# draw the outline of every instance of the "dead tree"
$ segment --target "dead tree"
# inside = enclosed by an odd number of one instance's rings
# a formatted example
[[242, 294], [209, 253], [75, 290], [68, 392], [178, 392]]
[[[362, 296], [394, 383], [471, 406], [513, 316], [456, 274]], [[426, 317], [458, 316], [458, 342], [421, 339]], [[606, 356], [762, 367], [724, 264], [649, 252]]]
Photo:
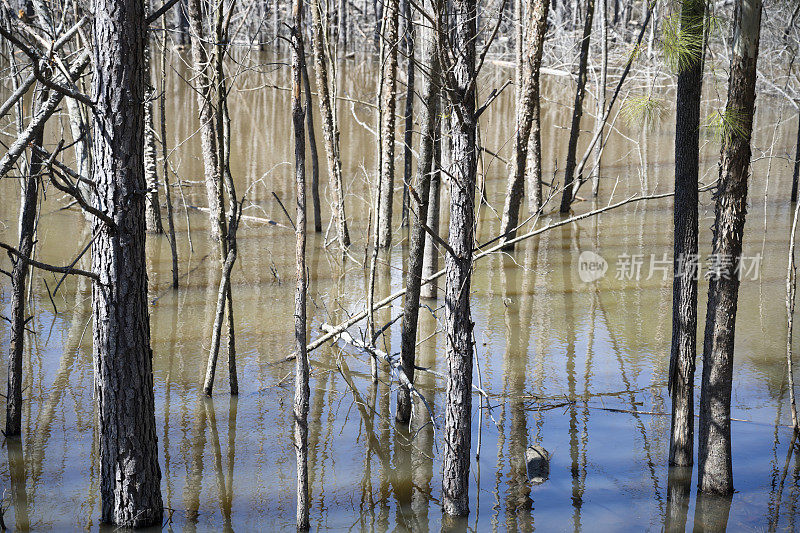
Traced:
[[698, 253], [698, 188], [700, 109], [702, 90], [703, 62], [702, 58], [705, 10], [705, 1], [692, 0], [681, 3], [681, 38], [691, 45], [687, 50], [701, 52], [684, 54], [678, 62], [679, 70], [676, 103], [674, 230], [674, 259], [672, 337], [670, 365], [669, 391], [672, 397], [672, 411], [670, 449], [670, 465], [689, 466], [693, 465], [694, 388], [697, 318], [697, 268], [691, 268]]
[[[515, 133], [514, 148], [513, 173], [509, 175], [508, 188], [504, 205], [501, 230], [505, 240], [513, 239], [516, 235], [526, 173], [526, 164], [530, 160], [531, 165], [530, 172], [533, 189], [531, 193], [531, 211], [536, 213], [541, 205], [541, 133], [539, 91], [539, 74], [546, 31], [549, 6], [549, 0], [532, 0], [526, 8], [526, 44], [524, 48], [520, 97], [517, 103], [517, 128]], [[529, 149], [533, 149], [533, 153], [529, 155]]]
[[350, 239], [347, 227], [344, 197], [341, 156], [339, 146], [339, 133], [334, 120], [334, 103], [331, 97], [328, 74], [327, 61], [324, 51], [324, 38], [322, 25], [320, 0], [318, 0], [311, 6], [312, 18], [312, 48], [315, 66], [323, 133], [326, 151], [328, 167], [328, 174], [331, 181], [334, 193], [334, 205], [332, 209], [340, 247], [344, 249], [350, 245]]
[[195, 83], [201, 139], [201, 149], [204, 166], [205, 185], [211, 224], [209, 235], [219, 248], [220, 260], [224, 261], [224, 246], [225, 224], [221, 171], [218, 158], [217, 134], [215, 128], [220, 126], [215, 124], [211, 61], [205, 42], [205, 32], [203, 18], [202, 0], [188, 0], [189, 7], [188, 14], [191, 31], [191, 51], [193, 66], [195, 73]]
[[92, 270], [99, 278], [92, 290], [93, 330], [96, 372], [96, 396], [99, 407], [101, 521], [123, 527], [141, 527], [160, 524], [163, 513], [155, 425], [154, 397], [145, 258], [143, 145], [144, 125], [144, 4], [135, 0], [95, 0], [93, 99], [96, 103], [94, 113], [94, 175], [98, 203], [114, 223], [95, 218], [93, 232], [97, 236], [92, 249]]
[[587, 74], [587, 66], [595, 3], [595, 0], [587, 0], [583, 32], [581, 42], [576, 92], [574, 102], [572, 119], [565, 166], [565, 174], [560, 209], [560, 213], [568, 213], [573, 199], [573, 184], [576, 165], [578, 143], [581, 119], [583, 112], [583, 104]]
[[[213, 81], [216, 91], [212, 132], [215, 136], [216, 160], [218, 167], [218, 176], [225, 182], [216, 184], [220, 205], [217, 217], [222, 216], [223, 220], [220, 229], [222, 233], [219, 242], [220, 259], [222, 271], [212, 332], [212, 336], [203, 389], [207, 397], [212, 395], [221, 340], [222, 320], [227, 317], [227, 344], [230, 391], [231, 395], [238, 395], [238, 379], [236, 367], [235, 333], [231, 281], [232, 270], [238, 254], [238, 250], [236, 238], [240, 216], [240, 209], [229, 164], [230, 146], [230, 123], [227, 104], [227, 90], [223, 68], [224, 56], [224, 47], [227, 40], [227, 29], [232, 11], [225, 13], [223, 0], [218, 0], [215, 7], [214, 30], [214, 40], [218, 45], [213, 57]], [[224, 195], [223, 187], [228, 191], [228, 220], [224, 219], [226, 211], [222, 203]]]
[[303, 91], [305, 99], [305, 116], [311, 164], [311, 190], [314, 220], [314, 229], [316, 233], [322, 233], [321, 203], [319, 189], [319, 161], [313, 117], [312, 97], [311, 92], [307, 64], [304, 56], [302, 61]]
[[403, 199], [401, 218], [401, 225], [405, 227], [409, 222], [408, 218], [409, 198], [408, 185], [412, 178], [412, 151], [414, 120], [415, 76], [415, 58], [416, 36], [411, 0], [402, 0], [404, 25], [404, 33], [403, 40], [406, 59], [407, 79], [405, 101], [404, 150]]
[[296, 525], [298, 530], [309, 530], [308, 434], [309, 388], [309, 365], [306, 347], [306, 298], [307, 286], [305, 256], [306, 252], [306, 236], [305, 147], [304, 112], [301, 99], [304, 67], [304, 51], [302, 31], [302, 20], [303, 4], [302, 0], [293, 0], [292, 7], [293, 24], [291, 28], [292, 54], [292, 112], [295, 146], [296, 210], [296, 269], [297, 283], [295, 297], [295, 313], [294, 317], [296, 356], [294, 405], [294, 442], [297, 464], [297, 502]]
[[[179, 276], [178, 257], [173, 208], [169, 175], [169, 167], [167, 143], [166, 114], [166, 75], [167, 35], [165, 31], [162, 37], [161, 74], [159, 103], [162, 169], [162, 177], [164, 185], [165, 199], [167, 210], [168, 232], [172, 264], [172, 284], [174, 290], [179, 288]], [[167, 28], [166, 13], [162, 16], [163, 28]], [[183, 10], [182, 4], [177, 6], [175, 10]]]
[[475, 89], [476, 73], [477, 0], [452, 0], [452, 12], [448, 14], [453, 30], [449, 49], [441, 45], [445, 29], [437, 28], [441, 48], [448, 51], [439, 55], [452, 58], [452, 65], [444, 65], [442, 71], [449, 73], [445, 85], [453, 111], [451, 115], [452, 159], [449, 240], [450, 249], [446, 255], [445, 321], [447, 344], [448, 378], [446, 390], [445, 431], [445, 448], [443, 456], [443, 510], [448, 515], [461, 516], [469, 513], [468, 501], [471, 431], [471, 394], [473, 351], [473, 326], [470, 309], [470, 288], [474, 239], [474, 204], [477, 174]]
[[[428, 204], [427, 225], [429, 232], [438, 235], [440, 223], [440, 200], [441, 168], [442, 162], [441, 151], [442, 143], [441, 126], [442, 120], [438, 115], [435, 124], [433, 162], [431, 172], [430, 187]], [[428, 279], [438, 271], [439, 254], [437, 245], [432, 238], [426, 238], [423, 259], [423, 266], [422, 277]], [[422, 285], [420, 296], [424, 298], [437, 298], [437, 281]]]
[[380, 248], [390, 248], [392, 237], [392, 224], [394, 180], [395, 130], [396, 84], [398, 57], [398, 40], [399, 0], [388, 0], [385, 6], [381, 44], [382, 52], [382, 83], [377, 104], [379, 115], [379, 166], [378, 189], [380, 196], [378, 201], [377, 226], [378, 230], [376, 246]]
[[[407, 290], [404, 303], [401, 336], [401, 361], [409, 379], [413, 384], [421, 283], [426, 236], [431, 175], [433, 171], [434, 146], [440, 98], [438, 73], [440, 69], [434, 29], [425, 23], [421, 32], [421, 65], [425, 70], [419, 84], [419, 94], [423, 105], [419, 114], [421, 132], [420, 145], [420, 153], [415, 184], [409, 185], [410, 201], [410, 240], [406, 286]], [[397, 410], [396, 417], [399, 422], [406, 423], [410, 422], [412, 407], [410, 390], [406, 388], [399, 388], [397, 398]], [[433, 6], [434, 1], [428, 0], [425, 4], [427, 18], [434, 19], [437, 13], [441, 13], [441, 5]]]
[[730, 408], [733, 368], [735, 324], [740, 280], [736, 268], [741, 259], [742, 241], [745, 220], [751, 149], [750, 145], [755, 106], [756, 69], [759, 45], [762, 0], [737, 0], [734, 7], [733, 38], [727, 103], [723, 118], [726, 124], [721, 152], [719, 180], [716, 194], [712, 257], [717, 259], [716, 265], [712, 262], [709, 281], [707, 315], [705, 328], [702, 384], [700, 404], [698, 489], [703, 492], [727, 495], [733, 493], [733, 481], [731, 455]]
[[[11, 274], [12, 297], [11, 302], [11, 331], [8, 368], [8, 383], [6, 399], [6, 420], [4, 434], [7, 438], [21, 435], [23, 378], [23, 353], [26, 328], [26, 285], [28, 277], [29, 265], [25, 260], [16, 259]], [[42, 157], [36, 150], [31, 152], [27, 173], [22, 182], [23, 186], [19, 230], [19, 250], [24, 257], [32, 257], [36, 225], [39, 183], [42, 166]], [[34, 99], [36, 108], [40, 108], [47, 96], [47, 89], [39, 91]], [[42, 126], [34, 134], [33, 144], [42, 147], [44, 127]]]

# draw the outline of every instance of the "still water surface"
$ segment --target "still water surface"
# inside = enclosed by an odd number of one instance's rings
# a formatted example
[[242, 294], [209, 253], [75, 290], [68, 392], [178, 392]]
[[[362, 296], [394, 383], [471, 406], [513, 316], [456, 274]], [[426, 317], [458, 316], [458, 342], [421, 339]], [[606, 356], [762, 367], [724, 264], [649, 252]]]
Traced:
[[[662, 530], [667, 515], [669, 404], [666, 387], [671, 326], [671, 281], [653, 265], [672, 253], [672, 201], [668, 198], [635, 204], [544, 233], [519, 245], [513, 254], [494, 255], [476, 264], [472, 297], [479, 379], [491, 397], [479, 416], [479, 396], [474, 396], [469, 530]], [[232, 168], [240, 193], [247, 191], [247, 214], [280, 222], [279, 226], [244, 220], [234, 278], [240, 396], [229, 398], [224, 356], [212, 400], [200, 396], [217, 289], [218, 264], [209, 254], [206, 214], [182, 205], [204, 206], [194, 96], [173, 72], [167, 80], [169, 142], [172, 167], [186, 182], [175, 192], [182, 289], [171, 291], [169, 244], [164, 236], [147, 237], [157, 421], [164, 501], [176, 531], [294, 529], [295, 459], [292, 441], [292, 363], [279, 363], [293, 348], [294, 235], [272, 192], [292, 207], [292, 151], [288, 92], [262, 85], [287, 86], [286, 73], [267, 67], [240, 76], [231, 100], [233, 127]], [[791, 443], [785, 363], [785, 277], [792, 210], [787, 200], [791, 173], [785, 157], [793, 148], [795, 116], [778, 101], [760, 97], [744, 254], [762, 257], [757, 277], [741, 284], [732, 416], [735, 489], [727, 523], [729, 530], [795, 529], [800, 487], [800, 455], [787, 455]], [[419, 416], [408, 430], [393, 423], [396, 382], [371, 385], [367, 358], [343, 347], [329, 346], [313, 351], [309, 443], [313, 528], [328, 530], [439, 530], [441, 522], [441, 434]], [[68, 280], [51, 301], [44, 280], [53, 289], [53, 275], [37, 272], [32, 291], [35, 315], [24, 366], [26, 403], [22, 440], [6, 440], [0, 463], [7, 526], [62, 530], [99, 527], [98, 474], [90, 321], [90, 289], [85, 280]], [[367, 177], [373, 174], [376, 140], [358, 121], [374, 124], [370, 108], [342, 100], [339, 107], [353, 258], [343, 262], [321, 235], [309, 234], [311, 339], [323, 322], [338, 323], [365, 306], [367, 270], [362, 266], [368, 223]], [[604, 157], [600, 199], [576, 204], [577, 213], [642, 192], [668, 192], [672, 186], [674, 119], [668, 103], [659, 122], [648, 126], [617, 121]], [[39, 225], [39, 259], [66, 264], [89, 240], [88, 224], [49, 189]], [[545, 177], [563, 166], [571, 88], [562, 78], [544, 80], [543, 131]], [[481, 207], [477, 238], [483, 243], [498, 233], [506, 173], [504, 162], [486, 153], [483, 162], [489, 205]], [[481, 137], [486, 148], [508, 159], [513, 131], [513, 95], [507, 90], [482, 118]], [[445, 371], [442, 301], [429, 300], [421, 314], [419, 365]], [[403, 288], [407, 234], [397, 229], [392, 250], [380, 258], [377, 296]], [[374, 65], [361, 59], [340, 65], [340, 95], [371, 101]], [[549, 481], [531, 488], [525, 474], [524, 449], [535, 441], [554, 454]], [[0, 239], [15, 242], [18, 186], [14, 179], [0, 181]], [[587, 249], [603, 256], [610, 266], [604, 278], [587, 284], [578, 277], [578, 256]], [[418, 384], [443, 426], [444, 381], [419, 373]], [[693, 488], [685, 525], [717, 527], [728, 506], [716, 502], [714, 515], [696, 514]], [[703, 133], [703, 182], [715, 179], [719, 143]], [[709, 252], [713, 205], [709, 192], [701, 195], [701, 252]], [[511, 72], [497, 68], [483, 75], [483, 94], [502, 85]], [[641, 253], [641, 275], [617, 279], [618, 268]], [[386, 351], [399, 351], [399, 321], [380, 342]], [[0, 306], [8, 314], [10, 287], [7, 278], [0, 279]], [[378, 315], [382, 324], [401, 313], [400, 301]], [[0, 327], [0, 349], [8, 353], [8, 329]], [[701, 283], [700, 324], [705, 313], [705, 283]], [[674, 102], [673, 94], [662, 90], [664, 102]], [[0, 383], [6, 379], [5, 365], [0, 365]], [[706, 111], [722, 104], [713, 98]], [[724, 94], [724, 79], [714, 94]], [[559, 219], [551, 214], [540, 225]]]

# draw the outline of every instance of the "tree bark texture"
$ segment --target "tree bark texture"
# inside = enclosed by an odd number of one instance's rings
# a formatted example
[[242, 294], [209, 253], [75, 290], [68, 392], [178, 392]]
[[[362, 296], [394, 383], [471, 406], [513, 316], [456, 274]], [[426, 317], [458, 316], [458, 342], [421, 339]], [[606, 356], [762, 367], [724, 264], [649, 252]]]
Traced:
[[748, 181], [751, 152], [750, 144], [755, 106], [756, 69], [759, 43], [762, 2], [758, 0], [737, 0], [734, 10], [734, 34], [731, 60], [726, 117], [736, 123], [726, 133], [721, 151], [720, 178], [716, 194], [712, 255], [727, 261], [715, 272], [713, 268], [709, 281], [708, 303], [704, 343], [704, 358], [700, 406], [698, 487], [701, 492], [726, 495], [733, 492], [731, 449], [730, 403], [733, 368], [735, 323], [737, 310], [739, 279], [735, 267], [741, 259], [743, 231], [745, 222]]
[[449, 89], [453, 111], [451, 115], [452, 157], [449, 244], [455, 254], [446, 253], [445, 326], [447, 335], [446, 350], [448, 365], [448, 377], [446, 389], [445, 438], [443, 461], [443, 510], [447, 515], [462, 516], [469, 513], [468, 499], [471, 433], [471, 397], [473, 350], [473, 326], [470, 309], [470, 287], [471, 279], [476, 178], [475, 55], [477, 0], [452, 0], [452, 55], [455, 59]]
[[[302, 32], [302, 0], [293, 0], [292, 55], [292, 113], [295, 141], [296, 211], [296, 266], [297, 282], [295, 298], [295, 315], [294, 319], [296, 352], [294, 407], [294, 441], [297, 465], [297, 497], [296, 524], [298, 530], [307, 530], [309, 526], [308, 431], [309, 391], [309, 366], [306, 345], [306, 300], [307, 284], [305, 259], [306, 251], [306, 238], [305, 147], [304, 112], [301, 99], [304, 65], [304, 52]], [[310, 107], [305, 110], [310, 113]]]
[[115, 229], [96, 218], [93, 231], [97, 236], [92, 249], [92, 269], [100, 278], [93, 285], [92, 296], [96, 391], [99, 408], [101, 521], [124, 527], [140, 527], [160, 524], [163, 512], [155, 426], [153, 382], [145, 257], [144, 189], [143, 146], [144, 124], [144, 4], [134, 0], [95, 0], [93, 99], [96, 103], [94, 126], [94, 177], [97, 188], [98, 207], [114, 219]]
[[[700, 110], [702, 90], [703, 60], [698, 56], [679, 71], [676, 104], [674, 229], [674, 258], [672, 336], [669, 387], [672, 398], [672, 413], [669, 463], [676, 466], [689, 466], [693, 465], [694, 403], [694, 384], [696, 353], [697, 309], [697, 272], [689, 267], [698, 253], [698, 189]], [[705, 2], [692, 0], [681, 3], [681, 32], [689, 39], [702, 43], [704, 31]]]

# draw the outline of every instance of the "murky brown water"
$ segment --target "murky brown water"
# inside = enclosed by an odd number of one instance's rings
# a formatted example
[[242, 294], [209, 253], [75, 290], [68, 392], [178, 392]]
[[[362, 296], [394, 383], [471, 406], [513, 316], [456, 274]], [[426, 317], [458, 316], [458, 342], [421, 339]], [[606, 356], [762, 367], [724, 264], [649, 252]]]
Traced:
[[[480, 456], [472, 465], [468, 526], [474, 530], [661, 530], [666, 516], [668, 417], [666, 382], [671, 325], [671, 282], [658, 271], [648, 280], [651, 254], [672, 256], [671, 198], [636, 204], [545, 233], [520, 245], [513, 255], [495, 255], [476, 264], [472, 302], [481, 383], [492, 394], [488, 409], [473, 418], [473, 454], [480, 441]], [[240, 257], [234, 272], [240, 397], [227, 396], [227, 371], [219, 371], [214, 400], [202, 399], [200, 389], [209, 341], [219, 267], [208, 255], [205, 213], [189, 210], [191, 248], [183, 204], [204, 206], [194, 98], [173, 74], [168, 85], [169, 139], [172, 165], [186, 181], [182, 195], [175, 191], [182, 289], [172, 293], [169, 248], [165, 237], [149, 238], [148, 254], [158, 431], [165, 505], [171, 509], [171, 528], [184, 530], [261, 530], [294, 528], [295, 461], [291, 438], [292, 364], [272, 364], [290, 354], [293, 345], [294, 233], [287, 228], [246, 221], [240, 233]], [[746, 255], [763, 257], [759, 278], [743, 282], [740, 297], [733, 404], [733, 426], [735, 487], [728, 525], [731, 530], [794, 529], [800, 491], [800, 457], [786, 457], [790, 439], [785, 363], [785, 272], [790, 222], [788, 153], [792, 147], [796, 117], [776, 101], [760, 97], [754, 168], [746, 234]], [[440, 528], [441, 434], [416, 420], [410, 433], [393, 423], [395, 382], [371, 386], [367, 358], [345, 349], [337, 370], [338, 347], [326, 347], [313, 353], [309, 444], [313, 527], [334, 530], [424, 530]], [[53, 289], [56, 279], [38, 272], [32, 290], [35, 314], [25, 361], [26, 406], [22, 441], [8, 441], [0, 462], [6, 525], [42, 529], [97, 528], [99, 505], [88, 283], [68, 279], [51, 302], [44, 281]], [[247, 190], [248, 214], [288, 223], [271, 192], [290, 205], [292, 194], [289, 94], [262, 84], [287, 85], [286, 75], [270, 66], [242, 76], [233, 97], [233, 170], [240, 192]], [[660, 122], [649, 128], [618, 121], [605, 155], [599, 206], [645, 190], [665, 192], [672, 186], [673, 116], [666, 110]], [[350, 259], [344, 266], [318, 235], [309, 234], [311, 338], [322, 322], [336, 322], [365, 306], [366, 269]], [[376, 144], [372, 135], [354, 120], [373, 121], [369, 108], [341, 101], [341, 132], [354, 258], [363, 262], [368, 219], [367, 175], [372, 173]], [[89, 240], [87, 225], [76, 211], [59, 211], [58, 194], [49, 189], [39, 227], [38, 257], [61, 265], [71, 259]], [[546, 175], [563, 166], [571, 91], [562, 79], [546, 78], [543, 138]], [[481, 133], [485, 146], [508, 158], [513, 121], [513, 95], [508, 90], [484, 116]], [[482, 207], [478, 233], [480, 243], [497, 234], [505, 184], [505, 164], [485, 155], [489, 207]], [[419, 365], [445, 370], [443, 337], [434, 334], [443, 316], [437, 301], [421, 314]], [[381, 258], [377, 294], [384, 295], [404, 287], [405, 232], [397, 231], [391, 252]], [[360, 59], [342, 65], [341, 96], [371, 100], [372, 64]], [[549, 481], [531, 489], [526, 480], [523, 457], [528, 442], [539, 442], [554, 454]], [[18, 185], [11, 179], [0, 181], [0, 239], [15, 242]], [[610, 263], [606, 277], [594, 283], [581, 282], [577, 269], [579, 253], [593, 249]], [[443, 382], [423, 373], [417, 382], [442, 422]], [[623, 254], [643, 254], [642, 279], [615, 279]], [[713, 207], [709, 193], [702, 194], [701, 251], [709, 252]], [[706, 135], [704, 181], [716, 176], [717, 143]], [[501, 85], [511, 72], [494, 69], [483, 78], [482, 93]], [[399, 322], [383, 342], [387, 351], [399, 351]], [[0, 279], [2, 313], [8, 313], [9, 283]], [[777, 141], [769, 175], [766, 153], [775, 133]], [[688, 524], [714, 519], [696, 515], [693, 494]], [[401, 312], [399, 301], [379, 316], [385, 321]], [[8, 353], [8, 330], [0, 327], [0, 349]], [[575, 205], [578, 212], [591, 209], [591, 201]], [[701, 283], [701, 324], [706, 285]]]

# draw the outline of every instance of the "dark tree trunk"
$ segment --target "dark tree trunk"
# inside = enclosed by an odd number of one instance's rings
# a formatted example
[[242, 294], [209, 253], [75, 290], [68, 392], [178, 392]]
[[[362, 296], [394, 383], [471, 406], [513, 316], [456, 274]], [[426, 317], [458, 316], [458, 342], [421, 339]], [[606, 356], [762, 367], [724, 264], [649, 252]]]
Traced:
[[448, 515], [462, 516], [469, 513], [468, 499], [471, 433], [471, 397], [473, 350], [473, 326], [470, 309], [470, 285], [471, 279], [476, 178], [475, 54], [477, 0], [452, 0], [452, 55], [455, 59], [451, 79], [450, 95], [453, 111], [451, 115], [452, 161], [449, 243], [455, 254], [446, 253], [445, 326], [447, 335], [446, 350], [448, 365], [445, 419], [445, 443], [443, 459], [443, 511]]
[[[302, 0], [294, 0], [292, 6], [293, 21], [292, 32], [292, 111], [295, 145], [296, 208], [296, 268], [297, 282], [295, 298], [295, 314], [294, 318], [296, 359], [294, 405], [294, 441], [297, 465], [297, 496], [296, 525], [298, 530], [309, 530], [308, 434], [309, 388], [309, 366], [306, 345], [306, 298], [307, 286], [305, 256], [306, 252], [306, 237], [305, 148], [304, 113], [301, 97], [301, 89], [303, 85], [304, 53], [302, 30]], [[311, 108], [307, 107], [306, 112], [311, 113]]]
[[[421, 37], [422, 52], [421, 63], [428, 74], [422, 77], [419, 89], [420, 96], [423, 106], [419, 114], [421, 132], [419, 161], [417, 171], [417, 177], [410, 200], [411, 223], [408, 268], [401, 335], [401, 358], [403, 367], [408, 378], [413, 384], [421, 282], [426, 235], [424, 228], [428, 218], [428, 207], [430, 192], [430, 180], [433, 169], [435, 131], [440, 100], [438, 72], [439, 68], [435, 37], [432, 27], [424, 26]], [[410, 390], [404, 386], [398, 389], [396, 418], [399, 422], [408, 423], [410, 419], [412, 406]], [[430, 0], [424, 5], [428, 15], [432, 20], [442, 9], [438, 6], [433, 6]]]
[[[517, 110], [517, 130], [515, 134], [513, 172], [509, 177], [508, 188], [503, 211], [501, 230], [506, 242], [516, 236], [520, 207], [523, 195], [529, 146], [535, 151], [530, 155], [532, 180], [534, 190], [531, 195], [531, 212], [538, 211], [541, 201], [541, 139], [539, 89], [539, 74], [546, 31], [549, 0], [533, 0], [527, 10], [526, 28], [527, 30], [525, 50], [523, 54], [523, 61], [521, 94]], [[514, 245], [510, 244], [506, 249], [513, 249]]]
[[189, 25], [184, 1], [181, 1], [172, 9], [173, 13], [173, 21], [176, 44], [183, 47], [189, 43], [189, 34], [188, 36]]
[[560, 209], [560, 213], [568, 213], [573, 199], [573, 184], [576, 165], [577, 151], [581, 119], [583, 111], [583, 102], [585, 94], [585, 88], [587, 77], [587, 66], [594, 11], [595, 0], [587, 0], [585, 18], [581, 44], [577, 84], [565, 167], [565, 176]]
[[726, 117], [735, 117], [736, 125], [727, 129], [721, 151], [720, 178], [716, 194], [712, 256], [725, 260], [710, 272], [704, 347], [704, 358], [700, 406], [698, 487], [701, 492], [726, 495], [733, 493], [733, 481], [731, 455], [730, 408], [734, 350], [734, 339], [739, 283], [738, 273], [735, 269], [741, 258], [743, 232], [745, 222], [749, 167], [751, 154], [750, 144], [755, 104], [756, 68], [759, 42], [762, 5], [761, 0], [736, 0], [734, 14], [734, 35], [730, 71]]
[[95, 241], [92, 250], [92, 269], [100, 278], [93, 286], [92, 297], [96, 387], [96, 395], [99, 406], [101, 521], [124, 527], [140, 527], [159, 524], [163, 515], [155, 424], [152, 358], [148, 309], [145, 251], [143, 142], [144, 128], [144, 4], [134, 0], [95, 0], [93, 99], [96, 103], [94, 115], [94, 173], [98, 204], [115, 221], [114, 229], [98, 219], [94, 223]]
[[314, 229], [316, 233], [322, 233], [321, 204], [319, 190], [319, 162], [313, 118], [312, 102], [312, 98], [308, 73], [307, 64], [304, 56], [302, 59], [302, 73], [303, 89], [305, 100], [305, 116], [311, 164], [311, 191], [313, 207], [314, 223]]
[[[166, 32], [162, 38], [161, 71], [159, 106], [162, 165], [162, 176], [164, 187], [168, 226], [169, 242], [171, 251], [172, 267], [172, 285], [173, 289], [178, 289], [179, 285], [179, 276], [178, 257], [176, 237], [174, 222], [174, 213], [170, 187], [166, 121], [166, 59], [167, 51], [166, 49], [167, 37]], [[166, 26], [166, 13], [163, 17], [164, 28]], [[183, 9], [183, 5], [181, 4], [175, 9]]]
[[[23, 400], [22, 393], [23, 389], [22, 385], [23, 355], [26, 320], [26, 285], [29, 269], [28, 262], [17, 258], [12, 270], [11, 331], [8, 371], [8, 381], [6, 401], [7, 405], [5, 429], [4, 433], [6, 438], [21, 435], [22, 404]], [[38, 198], [39, 176], [42, 169], [42, 160], [38, 153], [32, 149], [27, 175], [23, 181], [23, 191], [19, 229], [20, 233], [18, 250], [27, 258], [31, 258], [33, 252]], [[40, 127], [36, 132], [32, 141], [33, 146], [42, 147], [44, 127]], [[35, 99], [37, 108], [41, 106], [47, 96], [43, 91]]]
[[[702, 90], [703, 61], [701, 57], [687, 58], [690, 63], [679, 66], [676, 106], [674, 228], [674, 259], [672, 337], [670, 364], [669, 390], [672, 397], [672, 416], [669, 463], [676, 466], [691, 466], [693, 462], [694, 389], [697, 319], [697, 271], [687, 267], [698, 254], [698, 187], [700, 110]], [[704, 31], [705, 3], [701, 1], [683, 2], [681, 9], [681, 32], [694, 43], [702, 43]]]

